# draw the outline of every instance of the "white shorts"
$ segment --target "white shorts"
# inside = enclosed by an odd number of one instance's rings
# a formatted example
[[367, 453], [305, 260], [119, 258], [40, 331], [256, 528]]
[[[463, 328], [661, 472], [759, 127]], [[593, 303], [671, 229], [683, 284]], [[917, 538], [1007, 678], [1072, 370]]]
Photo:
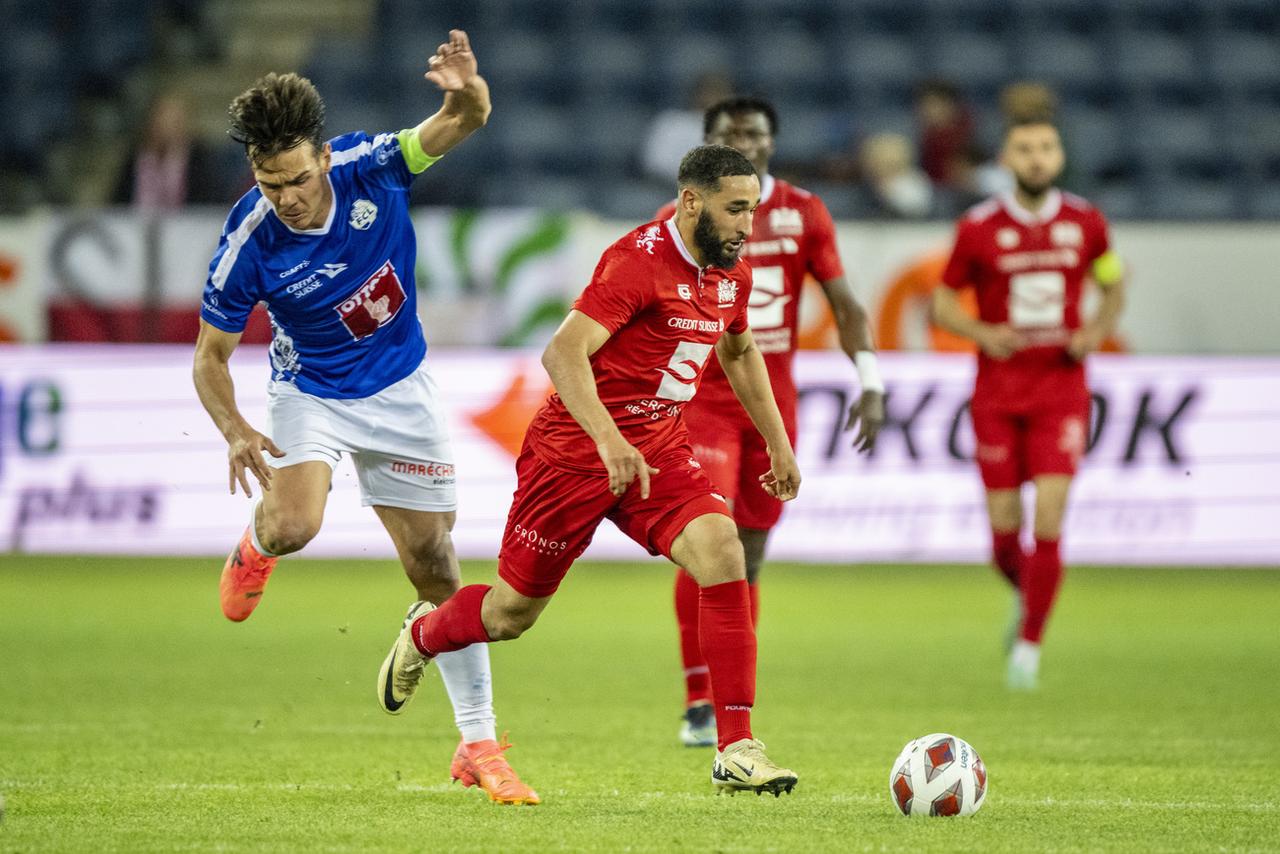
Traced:
[[424, 361], [412, 374], [370, 397], [357, 399], [328, 399], [306, 394], [287, 382], [271, 382], [268, 391], [267, 433], [286, 455], [282, 459], [264, 454], [271, 467], [281, 468], [309, 461], [323, 461], [336, 468], [343, 452], [350, 455], [356, 469], [364, 506], [386, 506], [437, 512], [454, 511], [457, 505], [454, 459], [438, 391]]

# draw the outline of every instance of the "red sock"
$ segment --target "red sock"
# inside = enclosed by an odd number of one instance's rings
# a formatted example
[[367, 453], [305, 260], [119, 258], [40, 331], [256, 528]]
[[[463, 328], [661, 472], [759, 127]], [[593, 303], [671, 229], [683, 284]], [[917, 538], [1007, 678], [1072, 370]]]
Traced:
[[751, 616], [753, 629], [758, 628], [760, 605], [758, 583], [749, 584], [749, 599]]
[[675, 581], [674, 600], [686, 686], [686, 704], [691, 705], [712, 700], [707, 664], [701, 650], [699, 635], [699, 611], [700, 589], [693, 577], [682, 569], [677, 569]]
[[1023, 640], [1038, 644], [1041, 640], [1047, 620], [1055, 600], [1063, 574], [1058, 540], [1047, 540], [1036, 537], [1035, 552], [1028, 556], [1021, 579], [1021, 588], [1024, 602], [1025, 614], [1021, 636]]
[[462, 649], [475, 643], [487, 643], [492, 642], [483, 624], [481, 613], [483, 599], [491, 587], [487, 585], [470, 585], [460, 589], [447, 600], [434, 610], [414, 621], [411, 627], [411, 636], [418, 651], [427, 657]]
[[1019, 532], [1015, 530], [1010, 532], [993, 531], [993, 561], [996, 567], [1015, 589], [1019, 588], [1022, 569], [1026, 562], [1026, 556], [1021, 545]]
[[750, 621], [750, 604], [746, 580], [740, 580], [701, 588], [700, 596], [699, 629], [702, 650], [708, 664], [717, 726], [719, 749], [744, 738], [751, 738], [750, 714], [755, 698], [756, 662], [756, 637]]

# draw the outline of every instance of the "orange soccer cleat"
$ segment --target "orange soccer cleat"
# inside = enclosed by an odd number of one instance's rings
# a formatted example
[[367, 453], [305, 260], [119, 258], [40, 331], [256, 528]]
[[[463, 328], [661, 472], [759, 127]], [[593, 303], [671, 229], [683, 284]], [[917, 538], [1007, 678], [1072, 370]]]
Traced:
[[247, 528], [239, 542], [226, 561], [220, 578], [220, 596], [223, 613], [230, 620], [239, 622], [248, 618], [260, 600], [270, 575], [278, 561], [278, 557], [261, 555], [254, 547], [250, 532]]
[[452, 760], [451, 771], [452, 778], [462, 782], [465, 787], [478, 786], [484, 790], [493, 802], [508, 805], [535, 805], [540, 803], [540, 798], [534, 790], [522, 782], [503, 754], [511, 746], [504, 732], [501, 744], [493, 740], [485, 740], [471, 743], [461, 742]]

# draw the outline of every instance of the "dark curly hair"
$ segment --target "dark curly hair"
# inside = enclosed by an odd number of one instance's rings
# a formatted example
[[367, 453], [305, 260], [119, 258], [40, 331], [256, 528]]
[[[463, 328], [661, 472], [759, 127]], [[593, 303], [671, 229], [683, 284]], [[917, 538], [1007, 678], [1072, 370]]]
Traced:
[[230, 126], [228, 133], [232, 139], [245, 145], [247, 155], [256, 166], [270, 158], [309, 140], [317, 150], [322, 146], [325, 111], [324, 102], [311, 81], [295, 73], [278, 74], [271, 72], [255, 82], [253, 86], [235, 98], [229, 108]]
[[680, 164], [678, 174], [678, 187], [692, 186], [718, 193], [721, 178], [733, 176], [756, 176], [757, 172], [749, 160], [734, 148], [725, 145], [709, 144], [693, 148], [684, 156]]
[[768, 122], [770, 134], [776, 137], [779, 124], [777, 112], [773, 105], [765, 99], [757, 96], [736, 96], [715, 103], [704, 112], [704, 136], [711, 133], [721, 115], [736, 116], [753, 113], [763, 114]]

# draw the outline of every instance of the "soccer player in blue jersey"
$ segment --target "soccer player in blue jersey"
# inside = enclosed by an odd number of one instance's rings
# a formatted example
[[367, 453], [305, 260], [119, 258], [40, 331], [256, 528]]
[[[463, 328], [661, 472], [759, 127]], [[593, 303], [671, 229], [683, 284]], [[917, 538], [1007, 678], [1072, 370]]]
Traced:
[[[385, 711], [397, 715], [412, 697], [422, 677], [422, 658], [404, 655], [408, 627], [416, 617], [458, 590], [460, 578], [450, 535], [456, 510], [454, 460], [436, 389], [425, 360], [427, 348], [415, 303], [416, 241], [408, 211], [409, 186], [416, 177], [488, 121], [489, 93], [465, 33], [456, 29], [431, 58], [425, 77], [445, 93], [441, 109], [414, 128], [373, 136], [358, 132], [323, 141], [324, 102], [310, 81], [295, 74], [268, 74], [231, 103], [231, 137], [244, 144], [256, 183], [229, 215], [205, 287], [193, 375], [199, 397], [229, 445], [229, 488], [250, 495], [250, 472], [262, 487], [248, 527], [225, 564], [220, 587], [223, 613], [234, 622], [247, 619], [259, 601], [278, 557], [304, 548], [320, 527], [334, 468], [344, 452], [355, 462], [364, 505], [372, 506], [392, 538], [417, 597], [378, 677], [377, 697]], [[479, 785], [498, 803], [537, 804], [539, 798], [510, 768], [497, 741], [487, 646], [480, 644], [437, 658], [462, 736], [450, 773], [467, 785]], [[266, 430], [260, 433], [237, 410], [228, 362], [256, 303], [265, 302], [274, 330]]]

